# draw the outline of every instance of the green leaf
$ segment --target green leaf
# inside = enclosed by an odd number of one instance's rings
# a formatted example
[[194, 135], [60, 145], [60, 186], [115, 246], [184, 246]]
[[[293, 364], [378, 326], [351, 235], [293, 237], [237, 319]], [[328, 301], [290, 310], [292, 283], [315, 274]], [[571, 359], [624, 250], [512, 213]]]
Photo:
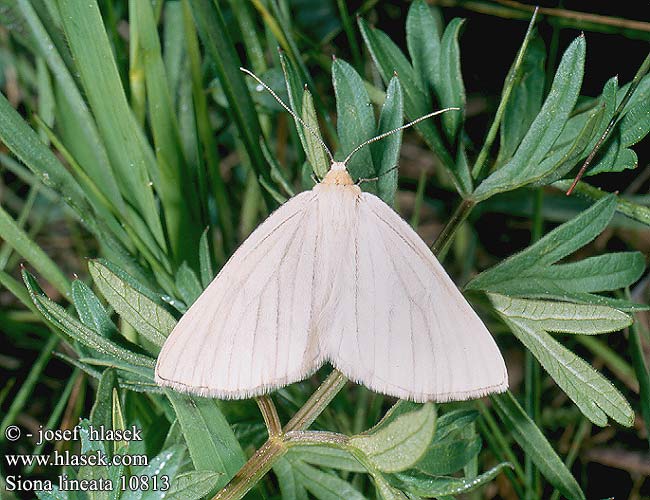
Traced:
[[[376, 128], [374, 113], [368, 93], [361, 78], [351, 65], [340, 59], [336, 59], [332, 66], [332, 80], [336, 98], [337, 116], [337, 128], [340, 144], [340, 154], [343, 158], [356, 147], [374, 136]], [[376, 176], [378, 171], [373, 162], [370, 148], [365, 147], [358, 151], [350, 160], [347, 167], [353, 179], [368, 178]]]
[[208, 240], [208, 237], [210, 233], [210, 228], [206, 228], [201, 236], [199, 244], [199, 259], [201, 283], [203, 290], [210, 284], [214, 277], [214, 272], [212, 266], [212, 261], [210, 248]]
[[414, 465], [424, 454], [434, 434], [436, 422], [436, 414], [435, 407], [431, 404], [427, 404], [417, 411], [404, 414], [370, 434], [364, 434], [351, 437], [348, 444], [351, 448], [361, 451], [378, 470], [385, 472], [394, 472], [404, 470]]
[[475, 436], [464, 438], [458, 436], [452, 439], [448, 439], [432, 442], [424, 455], [414, 466], [414, 468], [426, 473], [433, 475], [443, 475], [452, 474], [460, 470], [472, 459], [477, 456], [480, 451], [482, 446], [482, 442], [479, 436]]
[[172, 404], [177, 415], [195, 469], [222, 473], [215, 485], [215, 489], [223, 487], [245, 463], [246, 457], [230, 426], [218, 406], [216, 400], [203, 398], [179, 393], [165, 388], [164, 392]]
[[568, 144], [574, 142], [578, 134], [595, 110], [603, 110], [601, 120], [589, 144], [583, 152], [581, 159], [586, 158], [591, 152], [605, 131], [616, 112], [616, 94], [618, 87], [618, 81], [617, 77], [611, 77], [605, 84], [602, 92], [600, 96], [593, 100], [592, 109], [588, 109], [571, 117], [568, 121], [555, 148], [556, 149], [563, 144]]
[[591, 257], [576, 262], [535, 267], [521, 270], [522, 274], [505, 278], [501, 282], [491, 284], [489, 288], [505, 295], [526, 296], [539, 296], [550, 294], [560, 297], [565, 295], [570, 301], [573, 294], [598, 292], [616, 290], [630, 285], [639, 279], [645, 268], [645, 260], [642, 254], [637, 252], [620, 252]]
[[510, 257], [504, 261], [477, 276], [467, 284], [466, 289], [479, 289], [488, 291], [499, 292], [501, 283], [510, 281], [513, 276], [523, 277], [528, 270], [548, 266], [565, 257], [593, 240], [607, 225], [611, 219], [616, 208], [616, 196], [610, 195], [599, 200], [590, 207], [571, 220], [554, 229], [538, 241], [521, 252]]
[[618, 124], [621, 144], [623, 148], [636, 144], [646, 136], [650, 131], [650, 86], [641, 87], [641, 84], [636, 90], [634, 94], [634, 103], [628, 102], [625, 113]]
[[56, 117], [57, 129], [61, 131], [65, 144], [90, 178], [95, 179], [98, 187], [122, 214], [124, 209], [124, 203], [115, 178], [105, 149], [92, 116], [70, 71], [62, 54], [67, 57], [60, 33], [49, 33], [31, 1], [13, 2], [31, 33], [38, 53], [46, 62], [57, 85], [55, 86], [57, 113]]
[[573, 141], [568, 144], [560, 145], [556, 145], [549, 153], [547, 157], [540, 163], [539, 170], [545, 174], [541, 177], [529, 183], [531, 187], [535, 187], [549, 184], [566, 175], [578, 162], [582, 158], [586, 156], [589, 152], [585, 152], [590, 144], [597, 135], [598, 129], [604, 119], [606, 111], [604, 107], [595, 107], [588, 115], [586, 120]]
[[187, 305], [189, 307], [199, 296], [202, 292], [203, 288], [196, 274], [189, 266], [186, 262], [183, 262], [176, 273], [176, 285], [183, 300]]
[[190, 190], [192, 183], [190, 182], [177, 122], [162, 56], [153, 10], [150, 2], [141, 2], [136, 0], [129, 2], [131, 29], [136, 30], [138, 53], [132, 57], [141, 58], [146, 87], [149, 117], [153, 135], [159, 175], [156, 187], [165, 216], [168, 235], [176, 262], [197, 258], [195, 250], [199, 235], [196, 229], [199, 225], [192, 223], [200, 218], [197, 198]]
[[[307, 129], [303, 134], [298, 136], [304, 139], [303, 146], [308, 160], [312, 167], [315, 174], [322, 179], [327, 173], [330, 167], [330, 162], [322, 145]], [[306, 88], [303, 92], [302, 107], [302, 119], [308, 127], [312, 130], [322, 139], [319, 128], [318, 121], [311, 94]], [[296, 124], [297, 127], [302, 128], [302, 124]]]
[[[263, 179], [267, 184], [271, 185], [270, 173], [263, 156], [259, 143], [262, 134], [256, 110], [240, 69], [241, 65], [234, 44], [228, 35], [229, 31], [221, 11], [220, 3], [210, 2], [191, 2], [193, 17], [204, 45], [213, 63], [225, 94], [228, 101], [230, 113], [257, 177]], [[272, 197], [267, 193], [262, 191], [268, 206], [275, 206]]]
[[560, 332], [590, 335], [613, 332], [621, 330], [632, 324], [632, 319], [629, 315], [610, 307], [603, 306], [539, 300], [517, 299], [497, 294], [488, 294], [495, 309], [498, 313], [512, 321], [529, 323], [538, 329], [542, 329], [549, 332]]
[[[402, 131], [393, 134], [381, 140], [369, 145], [378, 178], [377, 183], [377, 192], [379, 197], [388, 204], [393, 206], [398, 182], [398, 175], [397, 166], [401, 147]], [[399, 128], [403, 123], [403, 98], [401, 86], [397, 77], [393, 77], [390, 82], [386, 94], [386, 99], [382, 107], [375, 136]]]
[[69, 297], [70, 293], [70, 282], [55, 263], [51, 259], [28, 235], [10, 215], [0, 206], [0, 237], [23, 258], [27, 261], [50, 283], [63, 295]]
[[579, 36], [568, 48], [562, 58], [549, 93], [540, 111], [536, 117], [511, 160], [484, 180], [473, 193], [473, 198], [478, 201], [483, 200], [497, 193], [514, 189], [540, 178], [547, 173], [541, 169], [542, 160], [559, 137], [579, 94], [584, 69], [585, 49], [585, 36]]
[[[498, 312], [515, 336], [529, 349], [555, 381], [574, 402], [585, 416], [598, 426], [606, 426], [608, 416], [625, 426], [631, 426], [634, 419], [634, 412], [622, 394], [604, 377], [583, 360], [567, 349], [545, 332], [544, 326], [549, 325], [555, 330], [572, 332], [579, 329], [581, 325], [590, 324], [589, 319], [584, 320], [568, 317], [560, 317], [561, 313], [567, 313], [566, 308], [561, 305], [539, 301], [519, 301], [513, 305], [513, 312], [517, 315], [521, 310], [532, 309], [533, 317], [535, 309], [557, 311], [558, 315], [550, 314], [538, 323], [534, 319], [514, 317], [509, 316], [508, 299], [498, 297], [497, 302], [505, 312], [497, 308]], [[601, 319], [595, 318], [592, 328], [618, 329], [618, 325], [627, 326], [631, 323], [631, 318], [611, 308], [612, 315]], [[522, 307], [521, 302], [531, 302]]]
[[[166, 246], [158, 212], [149, 180], [151, 175], [155, 179], [157, 172], [152, 152], [128, 105], [99, 9], [96, 0], [60, 0], [59, 5], [64, 31], [101, 136], [105, 143], [108, 155], [125, 198], [135, 207], [145, 223], [140, 225], [143, 233], [151, 232], [162, 249]], [[131, 215], [133, 225], [137, 223], [136, 218]]]
[[440, 103], [442, 108], [455, 107], [460, 108], [460, 111], [444, 113], [441, 118], [448, 139], [454, 143], [463, 121], [465, 105], [465, 91], [461, 72], [460, 57], [460, 52], [458, 40], [464, 19], [454, 18], [445, 29], [441, 40], [439, 77], [436, 89]]
[[445, 476], [435, 476], [416, 471], [395, 474], [396, 481], [395, 484], [416, 495], [424, 497], [440, 497], [446, 495], [454, 495], [459, 494], [473, 490], [487, 483], [493, 479], [506, 467], [511, 467], [510, 463], [502, 463], [476, 477], [470, 478], [460, 478]]
[[70, 315], [60, 306], [52, 301], [43, 293], [34, 277], [24, 270], [22, 271], [23, 279], [37, 308], [46, 319], [52, 323], [71, 339], [76, 340], [87, 347], [107, 356], [110, 356], [135, 366], [150, 369], [154, 367], [154, 360], [146, 356], [132, 352], [112, 342], [91, 330]]
[[415, 77], [421, 78], [421, 88], [436, 88], [439, 78], [440, 68], [441, 34], [437, 23], [428, 4], [423, 0], [415, 0], [411, 5], [408, 12], [406, 22], [406, 38], [408, 49], [413, 65]]
[[306, 490], [300, 481], [292, 465], [292, 462], [285, 457], [281, 457], [273, 464], [273, 470], [277, 478], [280, 487], [281, 497], [284, 500], [308, 500], [308, 495]]
[[120, 500], [161, 500], [168, 497], [167, 492], [160, 487], [163, 483], [161, 478], [166, 475], [169, 479], [171, 485], [175, 481], [174, 479], [182, 464], [186, 450], [184, 446], [176, 445], [161, 452], [153, 458], [149, 460], [147, 466], [133, 469], [134, 475], [151, 477], [156, 477], [159, 482], [159, 489], [128, 489], [124, 491], [120, 497]]
[[109, 339], [115, 339], [119, 337], [119, 332], [111, 320], [109, 315], [104, 307], [98, 298], [87, 285], [77, 278], [72, 284], [72, 298], [79, 317], [83, 324], [105, 337]]
[[304, 445], [306, 446], [297, 445], [291, 447], [287, 454], [288, 457], [294, 457], [307, 463], [327, 468], [331, 468], [354, 472], [366, 472], [366, 470], [348, 451], [323, 445]]
[[365, 500], [364, 496], [347, 482], [334, 475], [322, 471], [298, 460], [291, 461], [296, 477], [302, 484], [312, 495], [320, 500], [339, 500], [343, 498], [351, 500]]
[[118, 386], [116, 371], [112, 368], [107, 368], [102, 374], [96, 390], [94, 403], [90, 413], [90, 421], [95, 428], [99, 428], [102, 424], [107, 429], [111, 429], [113, 424], [112, 413], [113, 390]]
[[90, 274], [98, 288], [106, 299], [120, 316], [132, 326], [145, 338], [155, 346], [161, 347], [167, 336], [177, 323], [173, 316], [153, 300], [134, 288], [100, 261], [90, 261], [88, 265]]
[[501, 165], [511, 158], [533, 121], [535, 116], [539, 113], [542, 103], [545, 79], [545, 67], [546, 51], [544, 41], [538, 36], [534, 36], [530, 41], [521, 64], [519, 78], [512, 91], [504, 112], [500, 129], [500, 141], [497, 165]]
[[[57, 485], [53, 485], [53, 491], [35, 491], [35, 495], [37, 496], [39, 500], [71, 500], [70, 493], [69, 491], [60, 491]], [[8, 496], [6, 500], [13, 500], [18, 498], [14, 496]], [[5, 487], [5, 483], [3, 480], [0, 484], [0, 487]], [[72, 499], [76, 500], [77, 498], [75, 495]]]
[[384, 500], [408, 500], [407, 495], [403, 492], [392, 486], [384, 476], [380, 474], [374, 474], [373, 478], [375, 482], [375, 485], [380, 497]]
[[216, 472], [208, 471], [191, 471], [176, 476], [171, 482], [171, 486], [166, 492], [164, 498], [167, 500], [200, 500], [206, 496], [217, 487], [221, 474]]
[[[422, 86], [421, 80], [415, 73], [413, 68], [399, 48], [385, 33], [380, 30], [369, 27], [365, 20], [359, 18], [358, 23], [363, 38], [385, 84], [397, 73], [401, 85], [404, 92], [404, 111], [412, 121], [432, 111], [431, 97]], [[414, 126], [422, 135], [433, 153], [439, 158], [454, 180], [460, 193], [467, 193], [471, 188], [471, 183], [468, 172], [457, 170], [455, 163], [447, 150], [437, 129], [431, 120], [426, 120]]]
[[510, 391], [504, 393], [490, 396], [505, 427], [509, 429], [517, 443], [532, 460], [545, 478], [569, 500], [584, 500], [585, 496], [575, 479], [540, 430], [525, 412], [516, 400]]
[[[118, 481], [123, 472], [123, 466], [99, 466], [83, 465], [78, 472], [77, 478], [82, 481], [86, 480], [91, 483], [96, 482], [110, 480], [114, 485], [119, 484]], [[81, 453], [85, 455], [96, 454], [106, 455], [106, 451], [103, 440], [90, 440], [89, 429], [90, 423], [85, 419], [78, 422], [81, 428], [79, 433], [81, 442]], [[120, 490], [117, 488], [111, 491], [97, 491], [93, 492], [92, 500], [111, 500], [116, 498], [116, 492]]]

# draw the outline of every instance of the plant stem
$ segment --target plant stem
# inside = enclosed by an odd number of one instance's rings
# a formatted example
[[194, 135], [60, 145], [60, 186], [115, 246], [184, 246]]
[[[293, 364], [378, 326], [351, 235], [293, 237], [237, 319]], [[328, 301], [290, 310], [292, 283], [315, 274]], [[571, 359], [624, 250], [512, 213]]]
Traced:
[[261, 412], [267, 428], [269, 438], [281, 435], [282, 431], [281, 423], [275, 406], [270, 396], [262, 396], [255, 399]]
[[472, 170], [472, 176], [475, 180], [478, 178], [487, 160], [492, 145], [495, 139], [512, 90], [519, 77], [520, 70], [529, 42], [532, 37], [533, 28], [536, 20], [537, 12], [537, 8], [535, 8], [522, 44], [518, 52], [517, 57], [510, 72], [509, 73], [503, 90], [501, 99], [494, 118], [482, 147]]
[[[628, 36], [639, 39], [647, 39], [650, 31], [650, 23], [643, 21], [601, 15], [585, 12], [575, 11], [559, 8], [540, 7], [539, 13], [560, 20], [574, 28], [600, 32], [625, 32]], [[509, 19], [527, 19], [534, 8], [533, 6], [518, 2], [507, 0], [499, 0], [492, 2], [465, 0], [429, 0], [434, 5], [449, 7], [460, 7], [472, 11]]]
[[348, 380], [342, 373], [335, 369], [332, 372], [287, 424], [283, 430], [285, 433], [296, 430], [304, 430], [309, 427], [329, 404], [339, 391], [344, 387]]
[[265, 442], [263, 446], [259, 449], [256, 452], [221, 491], [214, 496], [212, 500], [237, 500], [242, 498], [271, 468], [274, 462], [287, 452], [287, 448], [283, 441], [277, 437], [273, 437]]
[[433, 252], [441, 262], [444, 258], [455, 233], [459, 227], [468, 217], [476, 203], [470, 199], [464, 199], [458, 206], [452, 215], [450, 219], [438, 237], [431, 246], [432, 253]]

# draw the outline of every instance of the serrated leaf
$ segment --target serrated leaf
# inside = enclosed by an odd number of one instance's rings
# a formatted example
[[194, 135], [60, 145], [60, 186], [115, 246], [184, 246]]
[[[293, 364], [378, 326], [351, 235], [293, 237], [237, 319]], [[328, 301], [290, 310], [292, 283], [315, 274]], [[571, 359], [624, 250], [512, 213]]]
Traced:
[[349, 446], [362, 452], [377, 469], [384, 472], [395, 472], [407, 469], [415, 464], [425, 452], [434, 435], [436, 420], [435, 408], [431, 403], [423, 405], [418, 411], [402, 414], [393, 421], [370, 434], [352, 436], [348, 442]]
[[[362, 79], [351, 65], [340, 59], [336, 59], [332, 66], [332, 81], [336, 97], [337, 117], [337, 128], [340, 144], [340, 156], [345, 157], [357, 146], [374, 136], [376, 128], [374, 112], [366, 89]], [[376, 177], [378, 171], [373, 162], [370, 148], [362, 148], [352, 157], [347, 166], [349, 172], [353, 179]]]
[[131, 325], [145, 338], [155, 346], [161, 347], [167, 336], [175, 326], [176, 321], [171, 314], [144, 294], [134, 288], [100, 261], [89, 261], [89, 271], [99, 289], [106, 299], [120, 316]]
[[483, 200], [497, 193], [515, 189], [541, 177], [546, 173], [540, 167], [542, 160], [554, 144], [560, 135], [569, 115], [575, 104], [580, 90], [584, 68], [585, 46], [584, 36], [580, 36], [568, 47], [563, 56], [554, 79], [551, 89], [540, 111], [536, 117], [511, 160], [484, 180], [473, 193], [473, 198], [478, 201]]
[[435, 88], [442, 108], [457, 107], [461, 111], [444, 113], [441, 118], [445, 130], [448, 138], [453, 144], [464, 119], [465, 97], [465, 91], [462, 77], [460, 61], [460, 51], [458, 43], [458, 39], [464, 20], [459, 18], [454, 18], [447, 26], [442, 37], [440, 49], [440, 65], [438, 82]]
[[575, 479], [537, 426], [523, 410], [510, 391], [504, 393], [491, 396], [493, 402], [503, 424], [510, 432], [519, 445], [532, 460], [545, 478], [569, 500], [585, 500], [584, 494]]
[[488, 291], [499, 292], [501, 283], [509, 281], [515, 276], [521, 277], [531, 269], [548, 266], [565, 257], [594, 239], [607, 225], [613, 216], [617, 202], [615, 196], [609, 195], [599, 200], [590, 207], [571, 220], [554, 229], [538, 241], [521, 252], [510, 257], [504, 261], [477, 276], [467, 284], [466, 289], [479, 289]]
[[567, 395], [571, 398], [585, 416], [598, 426], [606, 426], [608, 416], [625, 426], [631, 426], [634, 419], [634, 413], [628, 402], [616, 388], [604, 377], [583, 360], [567, 349], [534, 323], [529, 320], [514, 319], [500, 312], [500, 314], [513, 333], [530, 351]]
[[395, 474], [396, 484], [409, 492], [422, 497], [440, 497], [446, 495], [455, 495], [474, 490], [492, 480], [506, 467], [511, 467], [510, 463], [502, 463], [474, 478], [460, 478], [445, 476], [438, 476], [426, 474], [418, 471], [412, 471]]
[[[330, 162], [322, 145], [307, 129], [300, 137], [304, 136], [304, 142], [303, 146], [308, 160], [312, 166], [314, 172], [320, 180], [325, 177], [330, 167]], [[306, 88], [303, 92], [302, 105], [302, 118], [306, 125], [318, 135], [322, 139], [319, 127], [318, 120], [314, 106], [313, 99], [309, 91]], [[296, 126], [303, 127], [300, 124]]]
[[164, 498], [167, 500], [200, 500], [206, 496], [215, 489], [221, 475], [220, 473], [209, 471], [191, 471], [176, 476], [171, 482], [171, 486], [166, 492]]
[[[501, 165], [506, 161], [510, 159], [522, 140], [525, 133], [529, 128], [535, 116], [539, 113], [542, 103], [545, 79], [545, 68], [546, 50], [543, 40], [538, 36], [534, 36], [530, 41], [521, 65], [518, 82], [513, 88], [504, 112], [500, 129], [500, 141], [497, 165]], [[514, 70], [511, 66], [509, 73]], [[509, 74], [506, 81], [510, 78]]]
[[[393, 205], [397, 189], [398, 177], [397, 165], [401, 146], [402, 135], [400, 131], [370, 145], [373, 162], [377, 170], [377, 195], [389, 205]], [[386, 94], [386, 99], [382, 107], [375, 136], [395, 129], [403, 125], [403, 98], [401, 86], [397, 77], [393, 77], [390, 82]]]

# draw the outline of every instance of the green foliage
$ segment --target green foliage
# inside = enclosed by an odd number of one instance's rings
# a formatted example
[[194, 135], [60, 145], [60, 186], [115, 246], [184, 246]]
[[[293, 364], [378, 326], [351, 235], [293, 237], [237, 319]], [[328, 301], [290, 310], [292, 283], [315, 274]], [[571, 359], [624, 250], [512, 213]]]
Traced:
[[[648, 309], [639, 293], [626, 293], [644, 274], [647, 260], [629, 235], [609, 247], [598, 243], [622, 226], [632, 234], [650, 226], [647, 197], [630, 198], [580, 183], [576, 191], [591, 203], [558, 196], [611, 124], [612, 130], [585, 175], [612, 174], [638, 166], [636, 145], [650, 133], [650, 77], [642, 77], [627, 104], [621, 106], [631, 86], [611, 77], [597, 97], [581, 96], [588, 36], [580, 35], [567, 45], [556, 69], [544, 67], [555, 57], [531, 26], [505, 80], [496, 115], [482, 146], [469, 140], [482, 134], [466, 116], [461, 31], [479, 28], [417, 0], [405, 7], [405, 43], [401, 45], [365, 19], [379, 18], [359, 11], [357, 31], [345, 1], [316, 11], [303, 0], [127, 2], [64, 0], [34, 4], [23, 0], [0, 3], [11, 44], [0, 40], [1, 83], [10, 90], [9, 75], [18, 72], [19, 108], [14, 94], [0, 95], [0, 162], [9, 192], [0, 209], [0, 281], [28, 310], [0, 314], [13, 344], [35, 350], [35, 360], [14, 395], [10, 382], [0, 392], [0, 401], [12, 394], [2, 426], [13, 424], [27, 408], [57, 345], [66, 344], [56, 355], [75, 367], [70, 379], [60, 386], [46, 426], [52, 428], [82, 417], [81, 451], [114, 454], [147, 453], [149, 465], [65, 468], [70, 478], [91, 479], [169, 475], [170, 491], [39, 492], [39, 499], [206, 499], [223, 488], [264, 498], [308, 499], [449, 497], [479, 489], [502, 473], [509, 487], [522, 497], [537, 497], [536, 473], [567, 499], [586, 498], [570, 469], [580, 444], [576, 436], [565, 465], [547, 437], [558, 413], [566, 412], [569, 430], [584, 423], [632, 425], [639, 405], [646, 430], [650, 430], [649, 376], [643, 352], [644, 326], [633, 322], [635, 313]], [[179, 318], [209, 284], [239, 242], [276, 206], [325, 176], [331, 163], [322, 139], [340, 161], [361, 143], [445, 106], [460, 108], [414, 126], [424, 143], [417, 154], [436, 158], [435, 174], [420, 173], [412, 219], [416, 227], [425, 215], [420, 208], [461, 205], [440, 239], [457, 237], [448, 261], [501, 345], [524, 349], [545, 369], [537, 382], [567, 395], [550, 424], [538, 414], [549, 398], [536, 399], [529, 373], [522, 389], [526, 412], [512, 391], [492, 397], [492, 410], [477, 402], [420, 405], [401, 401], [389, 408], [384, 397], [347, 391], [333, 398], [343, 382], [307, 401], [314, 379], [279, 390], [270, 403], [283, 423], [307, 410], [302, 426], [291, 421], [279, 436], [270, 436], [256, 405], [249, 401], [219, 401], [161, 389], [154, 381], [155, 357]], [[357, 151], [348, 164], [352, 177], [392, 206], [408, 209], [409, 171], [402, 178], [397, 168], [403, 137], [400, 131]], [[531, 217], [532, 244], [490, 267], [489, 245], [479, 237], [481, 220], [460, 224], [475, 206], [503, 215]], [[89, 441], [89, 425], [120, 429], [135, 425], [144, 429], [144, 442]], [[284, 111], [240, 71], [240, 66], [252, 67], [312, 130], [283, 115]], [[74, 247], [64, 261], [52, 251], [47, 238], [64, 223]], [[91, 378], [92, 405], [84, 406], [84, 374]], [[629, 328], [629, 356], [617, 348], [628, 340], [614, 332]], [[44, 286], [26, 269], [15, 273], [18, 258], [35, 270]], [[609, 371], [599, 371], [591, 359], [602, 359]], [[255, 448], [262, 450], [237, 477]], [[338, 47], [343, 29], [351, 47]], [[322, 53], [342, 53], [331, 64]], [[278, 482], [260, 480], [271, 469]], [[562, 223], [544, 234], [544, 222]], [[19, 198], [27, 184], [30, 193], [25, 203]], [[391, 13], [372, 2], [365, 8]], [[129, 39], [120, 34], [128, 21]]]

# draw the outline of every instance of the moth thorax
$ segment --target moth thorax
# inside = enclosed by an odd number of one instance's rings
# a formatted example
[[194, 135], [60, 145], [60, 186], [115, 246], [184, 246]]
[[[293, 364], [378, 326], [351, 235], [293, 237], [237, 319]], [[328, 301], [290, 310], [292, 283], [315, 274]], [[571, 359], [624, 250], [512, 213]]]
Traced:
[[330, 169], [322, 181], [323, 184], [330, 185], [353, 185], [354, 183], [351, 177], [347, 171], [345, 164], [341, 162], [333, 162]]

